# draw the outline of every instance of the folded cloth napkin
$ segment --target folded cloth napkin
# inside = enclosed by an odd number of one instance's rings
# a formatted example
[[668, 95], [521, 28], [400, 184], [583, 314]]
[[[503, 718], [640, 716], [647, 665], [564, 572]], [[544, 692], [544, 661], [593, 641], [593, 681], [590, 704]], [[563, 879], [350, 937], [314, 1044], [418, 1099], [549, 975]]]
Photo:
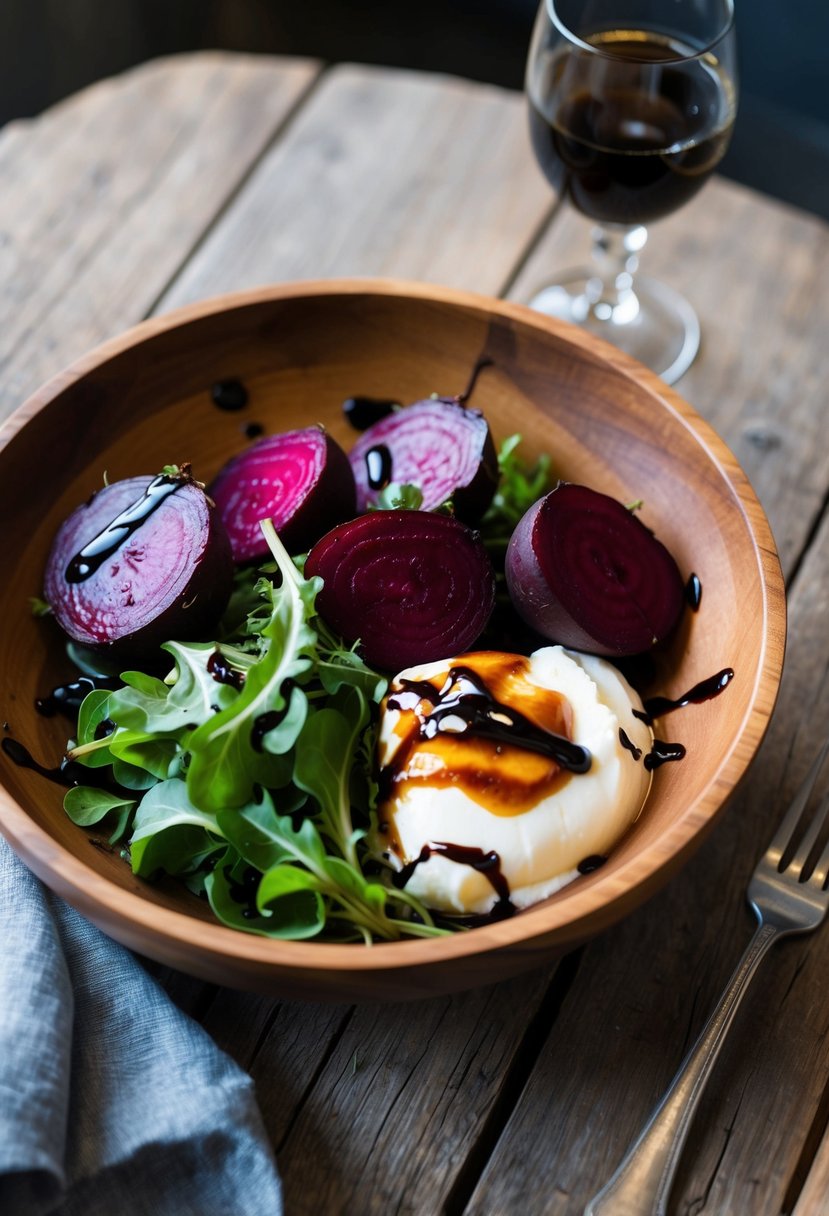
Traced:
[[279, 1216], [282, 1210], [280, 1183], [249, 1077], [218, 1049], [203, 1030], [176, 1007], [127, 950], [111, 941], [38, 882], [0, 837], [0, 1212], [5, 1216], [242, 1216]]

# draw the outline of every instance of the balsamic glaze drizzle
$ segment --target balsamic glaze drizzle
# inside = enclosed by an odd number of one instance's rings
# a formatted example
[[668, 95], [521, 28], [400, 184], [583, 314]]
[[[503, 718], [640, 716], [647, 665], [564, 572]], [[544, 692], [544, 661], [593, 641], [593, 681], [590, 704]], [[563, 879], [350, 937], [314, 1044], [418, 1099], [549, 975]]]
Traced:
[[343, 402], [342, 408], [347, 420], [354, 429], [361, 432], [368, 429], [377, 422], [390, 415], [400, 407], [400, 403], [389, 399], [378, 399], [367, 397], [350, 397]]
[[56, 687], [46, 697], [35, 699], [35, 710], [44, 717], [51, 717], [58, 713], [63, 713], [74, 716], [78, 711], [82, 702], [88, 693], [97, 689], [113, 690], [122, 686], [121, 682], [113, 678], [87, 676], [83, 675], [74, 681]]
[[393, 465], [391, 452], [387, 446], [381, 443], [372, 447], [366, 452], [365, 459], [369, 487], [374, 490], [381, 490], [390, 484], [392, 477], [392, 469]]
[[186, 477], [161, 474], [150, 482], [142, 496], [121, 512], [93, 539], [84, 546], [70, 561], [65, 572], [66, 581], [72, 584], [82, 583], [96, 572], [106, 559], [114, 554], [127, 539], [154, 513], [164, 500], [188, 482]]
[[577, 864], [577, 869], [580, 874], [584, 875], [592, 872], [604, 865], [608, 858], [602, 855], [594, 854], [585, 858]]
[[494, 851], [485, 852], [480, 848], [444, 842], [429, 842], [423, 846], [417, 858], [407, 864], [398, 872], [392, 876], [393, 884], [399, 889], [404, 888], [411, 878], [418, 866], [434, 855], [445, 856], [448, 860], [467, 866], [486, 876], [498, 898], [495, 908], [500, 910], [493, 917], [494, 908], [489, 914], [492, 919], [502, 919], [514, 914], [516, 910], [511, 901], [509, 885], [502, 871], [500, 855]]
[[261, 423], [255, 422], [250, 422], [244, 426], [243, 431], [245, 437], [251, 440], [255, 439], [263, 435], [265, 427]]
[[651, 726], [654, 720], [689, 704], [698, 704], [711, 699], [721, 694], [734, 677], [734, 670], [728, 667], [700, 682], [687, 692], [675, 700], [660, 696], [648, 698], [644, 703], [645, 714], [636, 711], [636, 716]]
[[207, 661], [207, 670], [217, 683], [228, 685], [238, 690], [242, 690], [245, 680], [245, 674], [229, 665], [225, 657], [220, 650], [215, 650]]
[[666, 762], [681, 760], [686, 754], [686, 748], [681, 744], [654, 739], [651, 751], [644, 759], [644, 768], [652, 772]]
[[82, 785], [105, 789], [128, 800], [135, 800], [136, 796], [135, 791], [128, 790], [109, 778], [106, 770], [87, 767], [75, 761], [64, 759], [58, 767], [47, 768], [36, 761], [26, 747], [16, 739], [5, 737], [0, 743], [2, 750], [16, 766], [34, 771], [53, 783], [67, 788]]
[[623, 748], [630, 752], [634, 760], [638, 762], [642, 755], [642, 749], [634, 744], [621, 726], [618, 733], [620, 743]]
[[691, 573], [685, 587], [685, 599], [692, 611], [697, 612], [700, 606], [702, 594], [702, 585], [701, 581], [696, 573]]
[[287, 714], [291, 703], [291, 695], [294, 682], [289, 679], [283, 684], [282, 693], [285, 702], [282, 708], [268, 711], [259, 715], [254, 719], [251, 730], [250, 742], [253, 749], [261, 753], [263, 749], [265, 735], [276, 728], [283, 720]]
[[237, 379], [227, 379], [213, 384], [210, 391], [212, 401], [221, 410], [233, 412], [243, 409], [248, 401], [248, 393], [243, 383]]
[[478, 674], [468, 667], [457, 666], [450, 669], [446, 681], [439, 692], [429, 683], [401, 679], [402, 692], [395, 692], [388, 700], [389, 709], [414, 709], [424, 700], [434, 707], [419, 718], [418, 737], [427, 739], [434, 738], [438, 733], [465, 734], [517, 746], [553, 759], [562, 768], [579, 774], [590, 770], [592, 756], [587, 749], [561, 736], [540, 728], [515, 709], [496, 700]]

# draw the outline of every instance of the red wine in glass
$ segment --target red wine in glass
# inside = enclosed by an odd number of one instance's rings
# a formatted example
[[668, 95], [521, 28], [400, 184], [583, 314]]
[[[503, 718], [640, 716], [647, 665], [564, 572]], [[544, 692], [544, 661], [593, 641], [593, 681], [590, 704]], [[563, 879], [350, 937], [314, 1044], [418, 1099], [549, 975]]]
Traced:
[[[699, 324], [687, 301], [665, 285], [631, 277], [646, 236], [643, 225], [671, 213], [694, 196], [715, 169], [728, 145], [736, 109], [736, 84], [733, 62], [733, 16], [729, 0], [714, 0], [692, 7], [697, 16], [686, 41], [673, 32], [623, 22], [626, 10], [639, 19], [668, 7], [653, 0], [572, 3], [568, 0], [545, 0], [540, 9], [529, 61], [527, 83], [532, 143], [538, 162], [556, 192], [601, 227], [594, 234], [595, 266], [567, 274], [561, 282], [545, 289], [531, 302], [543, 311], [584, 324], [646, 362], [672, 383], [693, 360], [699, 341]], [[708, 26], [700, 20], [701, 9], [711, 9], [713, 41], [707, 41]], [[615, 18], [607, 28], [595, 28], [596, 19], [606, 12]], [[564, 24], [564, 16], [580, 19], [576, 30]]]

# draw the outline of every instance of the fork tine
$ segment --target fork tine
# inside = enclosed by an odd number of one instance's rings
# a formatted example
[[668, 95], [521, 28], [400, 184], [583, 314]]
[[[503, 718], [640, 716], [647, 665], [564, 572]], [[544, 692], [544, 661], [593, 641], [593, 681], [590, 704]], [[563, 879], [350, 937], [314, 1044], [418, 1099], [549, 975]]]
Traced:
[[799, 844], [796, 852], [789, 864], [790, 868], [802, 871], [823, 827], [826, 813], [829, 808], [829, 794], [823, 800], [818, 810], [814, 812], [807, 832]]
[[[810, 881], [816, 885], [823, 887], [829, 872], [829, 842], [827, 842], [818, 860], [810, 877]], [[829, 814], [829, 792], [828, 790], [815, 817], [818, 826], [822, 826]]]
[[[812, 765], [807, 775], [795, 796], [787, 813], [777, 831], [766, 852], [765, 858], [777, 868], [797, 828], [829, 749], [829, 740], [827, 740]], [[816, 817], [817, 829], [813, 823], [807, 838], [812, 837], [811, 844], [815, 842], [812, 834], [816, 835], [822, 821], [822, 817]]]

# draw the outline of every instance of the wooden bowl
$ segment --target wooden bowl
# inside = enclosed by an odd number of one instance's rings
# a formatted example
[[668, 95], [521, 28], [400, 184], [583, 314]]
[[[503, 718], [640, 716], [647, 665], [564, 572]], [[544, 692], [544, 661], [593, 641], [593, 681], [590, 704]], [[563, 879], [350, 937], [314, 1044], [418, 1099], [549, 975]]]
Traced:
[[[346, 447], [354, 440], [340, 407], [349, 395], [393, 397], [402, 401], [462, 391], [475, 360], [484, 352], [495, 361], [475, 393], [497, 440], [520, 430], [528, 453], [549, 451], [557, 475], [598, 488], [624, 501], [644, 499], [641, 517], [671, 549], [684, 575], [699, 574], [703, 589], [700, 610], [688, 616], [656, 670], [657, 690], [674, 697], [728, 665], [736, 676], [721, 697], [673, 714], [664, 731], [687, 746], [686, 760], [660, 768], [643, 815], [603, 867], [515, 918], [445, 938], [363, 946], [274, 941], [233, 931], [214, 922], [206, 905], [172, 882], [152, 886], [134, 877], [116, 851], [69, 821], [62, 809], [62, 789], [0, 753], [0, 829], [34, 873], [111, 936], [150, 957], [221, 984], [304, 998], [403, 999], [492, 982], [542, 963], [610, 925], [651, 895], [702, 840], [745, 771], [764, 733], [778, 689], [786, 633], [783, 585], [772, 536], [758, 501], [729, 450], [691, 408], [640, 365], [588, 335], [517, 306], [450, 290], [393, 282], [345, 281], [278, 286], [214, 300], [149, 321], [84, 357], [32, 396], [0, 431], [0, 509], [3, 518], [0, 606], [0, 714], [6, 732], [46, 765], [56, 764], [65, 744], [67, 722], [37, 715], [33, 701], [72, 675], [55, 626], [30, 614], [29, 597], [40, 594], [46, 554], [59, 523], [107, 476], [112, 481], [189, 458], [204, 481], [248, 442], [243, 429], [253, 421], [275, 431], [322, 421]], [[210, 385], [226, 377], [244, 380], [251, 398], [243, 413], [222, 412], [211, 403]]]

